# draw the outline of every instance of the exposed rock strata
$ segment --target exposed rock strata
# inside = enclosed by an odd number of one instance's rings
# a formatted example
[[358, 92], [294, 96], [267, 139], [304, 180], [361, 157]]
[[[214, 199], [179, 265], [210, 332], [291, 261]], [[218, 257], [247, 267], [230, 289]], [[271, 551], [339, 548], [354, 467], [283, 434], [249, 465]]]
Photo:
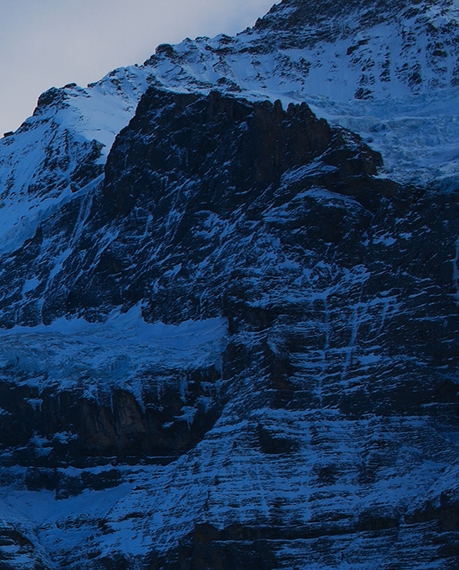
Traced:
[[[129, 568], [295, 568], [374, 567], [376, 555], [380, 568], [454, 568], [458, 563], [457, 435], [458, 431], [457, 336], [459, 200], [457, 194], [438, 194], [375, 177], [382, 159], [357, 136], [318, 120], [304, 104], [283, 109], [279, 103], [254, 103], [214, 93], [207, 96], [169, 93], [153, 88], [145, 94], [131, 123], [119, 134], [107, 162], [103, 186], [47, 219], [25, 246], [0, 261], [9, 271], [0, 276], [4, 288], [10, 274], [9, 297], [0, 302], [3, 325], [49, 323], [62, 316], [102, 320], [118, 305], [126, 311], [140, 302], [145, 320], [179, 323], [188, 319], [227, 318], [230, 336], [218, 367], [192, 370], [185, 398], [190, 408], [205, 394], [209, 407], [188, 426], [176, 419], [185, 397], [174, 379], [166, 380], [167, 394], [154, 396], [155, 377], [140, 379], [145, 395], [133, 397], [128, 388], [111, 393], [112, 402], [98, 404], [54, 387], [37, 393], [11, 383], [21, 366], [13, 362], [2, 368], [5, 411], [1, 436], [5, 469], [16, 462], [28, 467], [23, 482], [31, 489], [50, 488], [61, 500], [86, 490], [133, 484], [102, 519], [67, 520], [68, 528], [85, 529], [86, 534], [70, 548], [41, 554], [39, 543], [50, 544], [46, 528], [8, 538], [20, 549], [29, 548], [37, 560], [50, 556], [58, 567]], [[168, 460], [144, 473], [139, 465], [153, 454]], [[31, 443], [48, 438], [50, 453], [38, 459]], [[106, 465], [95, 476], [87, 458]], [[64, 431], [70, 436], [63, 444], [51, 436]], [[22, 293], [34, 275], [40, 285]], [[24, 386], [36, 371], [23, 371]], [[121, 466], [106, 463], [115, 454]], [[137, 538], [126, 546], [126, 535]]]

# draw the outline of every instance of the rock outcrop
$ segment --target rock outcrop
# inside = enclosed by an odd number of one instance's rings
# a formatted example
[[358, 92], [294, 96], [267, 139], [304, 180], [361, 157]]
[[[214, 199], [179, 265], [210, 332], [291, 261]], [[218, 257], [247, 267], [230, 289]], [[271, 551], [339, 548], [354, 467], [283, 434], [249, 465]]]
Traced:
[[[253, 28], [234, 38], [201, 39], [161, 48], [143, 67], [117, 71], [85, 91], [72, 85], [44, 93], [32, 118], [2, 143], [8, 152], [0, 157], [5, 208], [15, 206], [16, 226], [5, 218], [0, 263], [0, 567], [6, 569], [109, 568], [175, 570], [382, 568], [453, 570], [459, 563], [459, 382], [457, 337], [459, 330], [459, 198], [452, 175], [448, 191], [435, 179], [423, 184], [388, 178], [381, 154], [356, 133], [317, 117], [306, 103], [287, 104], [309, 93], [308, 81], [320, 67], [303, 59], [307, 51], [326, 45], [345, 46], [350, 69], [362, 65], [361, 54], [376, 43], [366, 38], [393, 13], [422, 26], [435, 19], [430, 4], [380, 3], [373, 18], [363, 2], [309, 6], [298, 0], [283, 1]], [[112, 147], [92, 137], [97, 115], [109, 107], [118, 119], [99, 132], [117, 134]], [[81, 125], [65, 131], [66, 117], [78, 117], [84, 102], [98, 110], [84, 135]], [[350, 28], [332, 32], [346, 12], [359, 15], [360, 37]], [[384, 74], [351, 107], [380, 97]], [[405, 87], [421, 96], [428, 82], [413, 83], [387, 66]], [[19, 168], [42, 132], [44, 142], [25, 171]], [[456, 25], [439, 20], [436, 33], [454, 37]], [[272, 100], [265, 100], [258, 92], [272, 80]], [[220, 73], [218, 81], [204, 81], [209, 66]], [[443, 3], [443, 18], [454, 12], [455, 6]], [[256, 78], [235, 75], [242, 68], [252, 70]], [[433, 73], [447, 80], [450, 68]], [[283, 83], [282, 103], [273, 96]]]
[[[456, 194], [438, 194], [375, 177], [382, 158], [355, 135], [316, 118], [305, 104], [283, 109], [280, 103], [257, 103], [217, 93], [206, 95], [176, 94], [152, 88], [143, 97], [133, 120], [118, 136], [108, 158], [103, 184], [90, 197], [74, 200], [46, 220], [24, 247], [1, 260], [15, 277], [9, 291], [13, 302], [1, 304], [4, 327], [15, 319], [29, 326], [4, 332], [4, 341], [15, 345], [17, 355], [2, 366], [2, 459], [5, 475], [21, 465], [22, 483], [32, 493], [51, 491], [60, 502], [123, 488], [110, 510], [80, 520], [78, 527], [87, 537], [70, 547], [55, 529], [35, 528], [39, 542], [61, 541], [63, 546], [47, 554], [55, 566], [84, 567], [229, 568], [250, 564], [257, 568], [372, 566], [377, 551], [381, 567], [417, 567], [420, 562], [452, 569], [457, 562], [457, 448], [458, 418], [457, 359], [457, 245], [459, 204]], [[105, 321], [119, 307], [128, 314], [140, 306], [143, 321], [167, 323], [173, 331], [183, 323], [227, 321], [228, 337], [199, 365], [195, 362], [122, 368], [120, 373], [68, 366], [67, 376], [80, 375], [73, 385], [60, 384], [27, 353], [59, 350], [62, 358], [71, 351], [64, 343], [85, 341], [53, 328], [53, 322]], [[37, 538], [27, 547], [38, 560]], [[126, 546], [125, 533], [138, 538]], [[94, 350], [90, 337], [82, 350]], [[23, 292], [34, 277], [38, 285]]]

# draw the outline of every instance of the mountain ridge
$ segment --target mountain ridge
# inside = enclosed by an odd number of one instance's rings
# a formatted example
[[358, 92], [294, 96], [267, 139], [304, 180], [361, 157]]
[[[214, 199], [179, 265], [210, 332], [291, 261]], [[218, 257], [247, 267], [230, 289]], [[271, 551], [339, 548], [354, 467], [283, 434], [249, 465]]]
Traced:
[[[445, 135], [434, 142], [441, 159], [420, 170], [434, 122], [440, 131], [457, 110], [444, 108], [456, 88], [422, 83], [429, 93], [412, 93], [406, 74], [370, 98], [333, 101], [320, 91], [308, 92], [326, 57], [307, 65], [310, 17], [299, 0], [283, 1], [254, 26], [235, 37], [200, 38], [174, 46], [164, 45], [142, 66], [116, 70], [86, 89], [71, 85], [43, 93], [34, 116], [1, 143], [0, 159], [3, 194], [0, 319], [0, 565], [4, 568], [129, 568], [210, 570], [251, 567], [263, 569], [395, 568], [452, 570], [458, 564], [458, 331], [459, 205], [453, 159], [448, 172]], [[350, 78], [360, 77], [365, 37], [337, 39]], [[411, 18], [436, 17], [438, 5], [417, 3]], [[279, 46], [273, 31], [284, 23], [290, 46]], [[402, 163], [392, 180], [386, 164], [396, 157]], [[419, 146], [396, 154], [397, 145], [420, 139]], [[424, 104], [446, 114], [416, 116]], [[456, 3], [445, 1], [443, 19], [455, 14]], [[319, 27], [313, 48], [327, 43]], [[392, 3], [393, 10], [413, 5]]]

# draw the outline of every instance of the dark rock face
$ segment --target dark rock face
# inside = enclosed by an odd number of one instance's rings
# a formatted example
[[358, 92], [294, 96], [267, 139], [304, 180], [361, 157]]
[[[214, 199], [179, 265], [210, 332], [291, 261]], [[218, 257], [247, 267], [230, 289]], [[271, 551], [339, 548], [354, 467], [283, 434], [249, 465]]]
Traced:
[[[142, 310], [147, 319], [170, 322], [220, 315], [229, 272], [236, 270], [240, 260], [230, 267], [228, 261], [240, 247], [235, 241], [252, 233], [251, 226], [262, 220], [266, 202], [280, 205], [290, 199], [296, 191], [295, 184], [285, 183], [281, 177], [293, 169], [305, 167], [308, 189], [317, 184], [333, 185], [334, 190], [347, 195], [359, 195], [369, 208], [386, 192], [393, 193], [392, 184], [372, 182], [376, 192], [363, 192], [366, 183], [381, 162], [380, 157], [349, 132], [332, 130], [325, 121], [316, 119], [305, 105], [282, 110], [280, 104], [260, 103], [253, 104], [215, 93], [205, 96], [169, 94], [152, 88], [144, 97], [130, 126], [120, 134], [107, 162], [105, 182], [101, 198], [94, 204], [85, 235], [74, 247], [79, 252], [68, 257], [67, 267], [88, 267], [71, 284], [56, 278], [42, 308], [44, 320], [51, 320], [62, 313], [62, 300], [57, 291], [68, 290], [65, 305], [67, 311], [101, 311], [104, 306], [131, 305], [143, 300], [149, 304]], [[326, 228], [335, 242], [348, 228], [338, 219]], [[120, 236], [107, 247], [100, 248], [99, 239], [111, 226]], [[322, 168], [309, 167], [319, 157]], [[216, 283], [209, 289], [209, 280]]]
[[[60, 567], [201, 569], [258, 568], [373, 568], [376, 560], [379, 568], [454, 568], [458, 563], [457, 435], [459, 431], [458, 360], [457, 336], [459, 201], [457, 194], [438, 194], [375, 177], [382, 158], [355, 135], [316, 118], [305, 104], [282, 109], [281, 104], [259, 103], [213, 93], [207, 96], [171, 93], [152, 88], [144, 96], [131, 123], [118, 135], [107, 162], [103, 186], [80, 200], [74, 200], [41, 224], [34, 237], [21, 249], [1, 259], [3, 287], [10, 274], [16, 276], [0, 306], [3, 325], [49, 323], [64, 315], [101, 321], [117, 306], [125, 311], [140, 303], [145, 321], [170, 323], [224, 317], [229, 325], [229, 341], [222, 349], [220, 365], [164, 372], [159, 392], [159, 371], [135, 379], [142, 388], [141, 398], [126, 386], [106, 389], [97, 400], [85, 397], [87, 383], [78, 388], [31, 388], [36, 369], [23, 370], [21, 380], [14, 360], [2, 367], [0, 433], [4, 465], [22, 465], [28, 489], [51, 489], [61, 501], [85, 490], [109, 489], [130, 479], [120, 467], [159, 459], [157, 471], [132, 491], [128, 504], [112, 509], [102, 520], [77, 523], [92, 529], [75, 547], [52, 554]], [[137, 552], [122, 546], [122, 533], [145, 538]], [[184, 405], [198, 409], [190, 426], [177, 418]], [[23, 292], [33, 275], [40, 277], [37, 287]], [[184, 377], [188, 384], [184, 393], [179, 384]]]
[[[0, 386], [2, 413], [0, 417], [1, 434], [0, 439], [3, 450], [8, 454], [8, 463], [16, 462], [24, 466], [55, 468], [69, 466], [82, 467], [108, 463], [114, 459], [128, 461], [139, 457], [162, 463], [172, 460], [195, 445], [210, 428], [218, 417], [220, 409], [215, 382], [220, 376], [219, 371], [213, 370], [197, 370], [185, 376], [162, 378], [157, 373], [154, 378], [144, 377], [142, 397], [139, 401], [131, 391], [119, 388], [102, 392], [97, 399], [91, 398], [83, 387], [70, 389], [52, 387], [39, 390], [14, 384], [12, 371], [6, 373]], [[184, 421], [175, 421], [184, 405], [198, 407], [191, 427]], [[206, 408], [197, 401], [206, 396]], [[181, 394], [184, 380], [186, 384], [185, 394]]]
[[[109, 158], [102, 195], [95, 197], [92, 210], [76, 201], [45, 222], [26, 246], [5, 259], [18, 281], [3, 303], [5, 324], [9, 324], [13, 312], [15, 321], [29, 326], [74, 313], [96, 319], [121, 303], [125, 310], [142, 300], [144, 318], [151, 321], [176, 322], [220, 316], [228, 317], [233, 333], [247, 322], [256, 329], [265, 329], [272, 319], [264, 308], [251, 307], [245, 300], [247, 256], [252, 256], [251, 236], [254, 226], [262, 221], [266, 201], [282, 204], [298, 190], [283, 186], [282, 175], [291, 170], [309, 166], [318, 158], [324, 164], [308, 174], [308, 188], [322, 179], [344, 194], [359, 194], [380, 162], [380, 157], [351, 134], [331, 129], [325, 121], [317, 119], [305, 104], [284, 111], [279, 103], [251, 103], [213, 93], [209, 96], [177, 95], [151, 89], [144, 98], [132, 123], [120, 136]], [[213, 397], [215, 405], [195, 416], [191, 432], [183, 421], [168, 429], [160, 428], [176, 416], [184, 402], [179, 389], [182, 373], [166, 381], [166, 392], [157, 393], [158, 373], [142, 378], [142, 400], [138, 402], [129, 392], [118, 390], [87, 399], [85, 386], [78, 389], [32, 388], [15, 384], [20, 368], [13, 363], [4, 368], [2, 442], [13, 459], [23, 464], [52, 467], [105, 463], [113, 456], [175, 456], [195, 445], [218, 417], [223, 395], [210, 385], [221, 377], [215, 369], [188, 371], [186, 405], [194, 405], [198, 397]], [[326, 224], [331, 241], [337, 241], [348, 229], [338, 215], [335, 226]], [[41, 284], [27, 294], [27, 302], [21, 292], [32, 275], [40, 275]], [[235, 360], [241, 361], [240, 351], [233, 355], [229, 348], [227, 379], [232, 377]], [[376, 197], [363, 200], [377, 202], [384, 191], [392, 192], [391, 184], [375, 185]], [[66, 250], [65, 269], [51, 278], [56, 261]], [[84, 231], [74, 232], [84, 206], [88, 209]], [[32, 444], [34, 436], [45, 438], [46, 453]], [[103, 236], [112, 230], [120, 236], [106, 247]], [[34, 370], [22, 374], [24, 382], [38, 372]], [[236, 228], [225, 236], [224, 227]], [[263, 227], [260, 239], [267, 239]], [[249, 244], [241, 250], [241, 241]], [[165, 219], [175, 216], [168, 225]]]

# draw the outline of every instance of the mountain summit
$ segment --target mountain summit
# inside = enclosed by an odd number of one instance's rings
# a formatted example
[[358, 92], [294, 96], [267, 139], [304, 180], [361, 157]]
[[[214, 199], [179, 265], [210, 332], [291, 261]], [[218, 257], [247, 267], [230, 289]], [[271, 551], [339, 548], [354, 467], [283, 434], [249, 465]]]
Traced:
[[148, 569], [177, 570], [399, 568], [452, 570], [459, 565], [458, 283], [459, 221], [457, 130], [458, 8], [454, 2], [308, 2], [283, 0], [251, 28], [233, 37], [187, 39], [179, 45], [161, 45], [145, 64], [117, 70], [84, 89], [73, 84], [41, 94], [33, 116], [0, 142], [0, 519], [0, 567], [7, 569]]

